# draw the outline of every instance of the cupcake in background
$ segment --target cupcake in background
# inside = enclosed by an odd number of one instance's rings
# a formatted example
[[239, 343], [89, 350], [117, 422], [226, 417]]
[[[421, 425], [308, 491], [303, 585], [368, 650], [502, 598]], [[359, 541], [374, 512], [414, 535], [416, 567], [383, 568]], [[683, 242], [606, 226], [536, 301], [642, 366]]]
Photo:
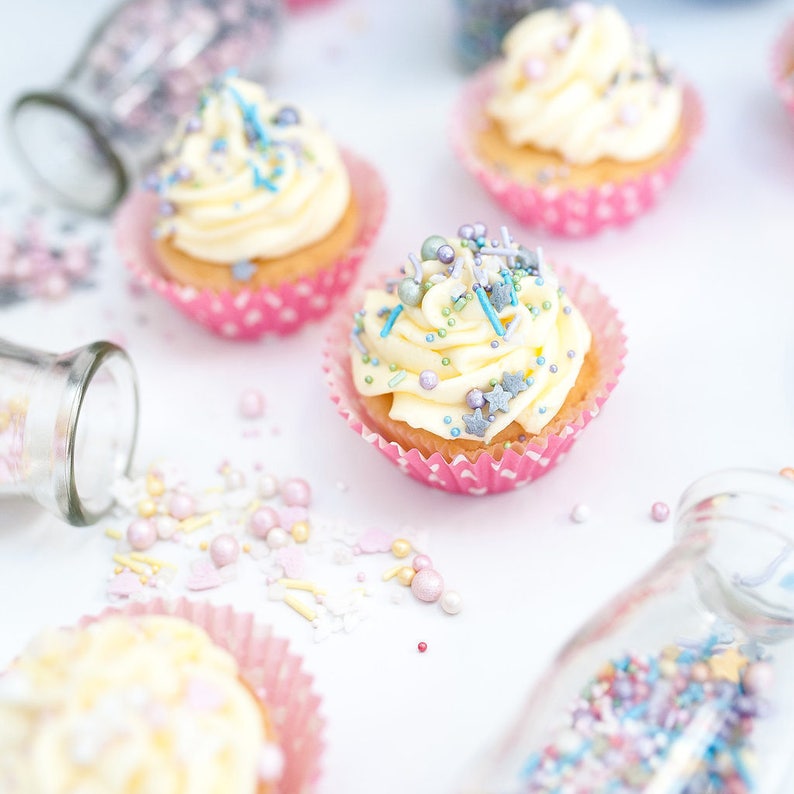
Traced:
[[465, 224], [451, 237], [432, 235], [422, 243], [419, 256], [411, 254], [400, 275], [384, 278], [382, 285], [367, 290], [354, 309], [336, 317], [326, 346], [325, 361], [332, 397], [352, 428], [409, 474], [430, 485], [447, 491], [478, 494], [506, 491], [537, 478], [557, 462], [581, 430], [598, 411], [616, 383], [625, 351], [622, 327], [614, 309], [592, 285], [568, 272], [561, 279], [540, 251], [515, 242], [504, 226], [493, 239], [482, 224]]
[[0, 787], [5, 794], [24, 794], [45, 790], [54, 794], [101, 791], [129, 794], [146, 790], [174, 794], [289, 794], [309, 791], [317, 774], [322, 722], [316, 713], [318, 701], [309, 691], [310, 678], [300, 672], [298, 660], [285, 652], [285, 644], [253, 624], [250, 616], [235, 614], [228, 608], [192, 604], [183, 600], [167, 605], [160, 601], [131, 605], [122, 612], [109, 610], [98, 619], [86, 618], [79, 627], [42, 631], [0, 677]]
[[202, 91], [196, 111], [183, 120], [166, 148], [159, 169], [146, 180], [147, 192], [134, 193], [117, 216], [117, 234], [120, 250], [135, 276], [156, 289], [191, 316], [224, 336], [251, 338], [271, 331], [290, 332], [307, 320], [322, 315], [349, 283], [382, 221], [385, 199], [383, 188], [374, 168], [339, 147], [305, 109], [271, 99], [261, 87], [229, 74]]
[[467, 70], [474, 70], [499, 54], [502, 40], [511, 27], [530, 12], [555, 4], [549, 0], [454, 0], [455, 16], [455, 54], [460, 65]]
[[794, 20], [787, 24], [783, 31], [774, 43], [772, 53], [772, 75], [776, 89], [788, 112], [794, 118]]
[[451, 129], [453, 147], [467, 169], [483, 184], [492, 196], [522, 222], [573, 237], [593, 233], [608, 225], [626, 224], [654, 204], [657, 194], [672, 179], [701, 127], [701, 109], [696, 95], [629, 26], [616, 7], [577, 2], [565, 9], [546, 9], [530, 14], [512, 28], [503, 41], [503, 56], [473, 76], [455, 110]]

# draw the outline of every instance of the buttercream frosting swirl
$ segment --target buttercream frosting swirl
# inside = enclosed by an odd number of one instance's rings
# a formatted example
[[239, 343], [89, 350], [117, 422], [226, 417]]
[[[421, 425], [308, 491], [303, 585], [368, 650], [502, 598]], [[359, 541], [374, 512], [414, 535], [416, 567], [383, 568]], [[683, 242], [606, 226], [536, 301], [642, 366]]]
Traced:
[[350, 181], [339, 151], [332, 139], [306, 111], [270, 99], [259, 85], [229, 75], [203, 90], [196, 112], [180, 122], [180, 128], [167, 146], [153, 185], [162, 198], [156, 234], [169, 235], [175, 247], [200, 260], [229, 265], [256, 258], [271, 259], [287, 255], [326, 237], [337, 226], [350, 201]]
[[498, 239], [489, 239], [483, 224], [465, 225], [452, 237], [431, 236], [422, 244], [421, 257], [410, 255], [403, 278], [393, 280], [383, 289], [367, 289], [362, 309], [356, 313], [351, 346], [352, 377], [362, 396], [392, 394], [391, 417], [444, 438], [490, 441], [501, 431], [515, 421], [529, 434], [539, 433], [558, 412], [575, 382], [592, 338], [583, 316], [571, 302], [552, 268], [544, 261], [542, 252], [517, 245], [503, 226]]
[[510, 29], [503, 42], [504, 59], [497, 69], [495, 92], [487, 106], [487, 113], [498, 122], [507, 140], [514, 146], [530, 145], [542, 150], [558, 152], [568, 163], [583, 165], [607, 158], [625, 162], [641, 161], [660, 153], [670, 142], [679, 126], [682, 109], [682, 89], [670, 71], [662, 67], [656, 55], [634, 34], [618, 10], [610, 5], [596, 7], [586, 3], [575, 3], [567, 9], [550, 8], [531, 13]]
[[81, 629], [47, 631], [34, 640], [0, 679], [0, 789], [6, 794], [69, 794], [73, 792], [135, 794], [190, 792], [194, 794], [254, 794], [257, 790], [259, 765], [266, 739], [260, 706], [240, 679], [236, 661], [195, 625], [171, 616], [144, 616], [134, 619], [110, 617]]

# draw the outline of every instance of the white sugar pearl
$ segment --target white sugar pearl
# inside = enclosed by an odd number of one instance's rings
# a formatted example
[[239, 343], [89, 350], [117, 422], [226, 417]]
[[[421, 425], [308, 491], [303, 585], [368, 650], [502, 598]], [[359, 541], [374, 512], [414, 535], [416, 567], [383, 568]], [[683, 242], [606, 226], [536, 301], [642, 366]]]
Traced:
[[441, 597], [441, 607], [447, 614], [454, 615], [458, 614], [461, 611], [463, 604], [461, 595], [457, 591], [451, 590], [446, 590]]
[[266, 538], [267, 545], [272, 549], [277, 549], [286, 546], [289, 541], [290, 537], [289, 533], [280, 527], [274, 527], [268, 531]]
[[576, 523], [585, 523], [590, 517], [590, 508], [586, 505], [581, 503], [574, 506], [570, 514], [570, 519]]
[[277, 494], [279, 490], [279, 484], [277, 478], [271, 474], [263, 474], [258, 477], [256, 486], [258, 497], [267, 499], [271, 498]]

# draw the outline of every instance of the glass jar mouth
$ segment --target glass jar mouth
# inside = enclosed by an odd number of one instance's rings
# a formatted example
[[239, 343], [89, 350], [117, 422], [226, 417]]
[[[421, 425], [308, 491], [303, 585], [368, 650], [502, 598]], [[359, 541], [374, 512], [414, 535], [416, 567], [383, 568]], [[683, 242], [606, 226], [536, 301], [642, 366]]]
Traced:
[[129, 184], [128, 174], [121, 160], [90, 115], [64, 93], [54, 92], [29, 92], [18, 98], [10, 109], [11, 138], [22, 162], [37, 183], [53, 200], [88, 213], [102, 214], [112, 210], [126, 192]]
[[58, 508], [69, 523], [80, 526], [94, 524], [114, 503], [114, 484], [118, 478], [128, 474], [133, 458], [138, 425], [138, 402], [137, 381], [131, 361], [123, 349], [109, 342], [94, 342], [79, 351], [69, 372], [69, 388], [65, 391], [58, 422], [62, 426], [65, 443], [64, 480], [56, 491]]
[[678, 542], [702, 544], [702, 555], [694, 574], [700, 596], [706, 607], [730, 622], [742, 627], [747, 634], [768, 642], [776, 642], [794, 636], [794, 481], [779, 474], [760, 470], [728, 469], [710, 474], [694, 482], [682, 495], [676, 517], [675, 535]]

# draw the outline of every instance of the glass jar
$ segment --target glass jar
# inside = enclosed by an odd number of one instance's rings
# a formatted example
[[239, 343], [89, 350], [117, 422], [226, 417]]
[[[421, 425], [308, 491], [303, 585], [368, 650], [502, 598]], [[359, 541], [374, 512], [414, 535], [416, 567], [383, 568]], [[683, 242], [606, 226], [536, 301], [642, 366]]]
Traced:
[[473, 70], [499, 55], [503, 38], [513, 25], [529, 13], [558, 3], [551, 0], [454, 0], [454, 39], [455, 53], [460, 66], [466, 70]]
[[255, 80], [262, 77], [281, 24], [281, 0], [140, 0], [127, 0], [95, 30], [71, 70], [55, 89], [25, 93], [11, 107], [12, 136], [23, 161], [39, 185], [56, 198], [83, 211], [101, 213], [112, 209], [143, 169], [155, 160], [168, 134], [174, 129], [177, 119], [195, 106], [200, 90], [216, 76], [236, 67]]
[[684, 494], [678, 508], [675, 546], [645, 575], [602, 609], [570, 640], [541, 679], [502, 743], [489, 753], [462, 788], [466, 792], [509, 794], [513, 792], [701, 794], [781, 794], [792, 791], [794, 756], [790, 746], [794, 722], [794, 481], [764, 471], [721, 471], [695, 482]]
[[118, 477], [128, 472], [136, 439], [138, 409], [136, 378], [130, 360], [122, 349], [108, 342], [95, 342], [63, 355], [56, 355], [26, 348], [0, 339], [0, 496], [25, 495], [73, 525], [94, 524], [113, 504], [112, 487]]

